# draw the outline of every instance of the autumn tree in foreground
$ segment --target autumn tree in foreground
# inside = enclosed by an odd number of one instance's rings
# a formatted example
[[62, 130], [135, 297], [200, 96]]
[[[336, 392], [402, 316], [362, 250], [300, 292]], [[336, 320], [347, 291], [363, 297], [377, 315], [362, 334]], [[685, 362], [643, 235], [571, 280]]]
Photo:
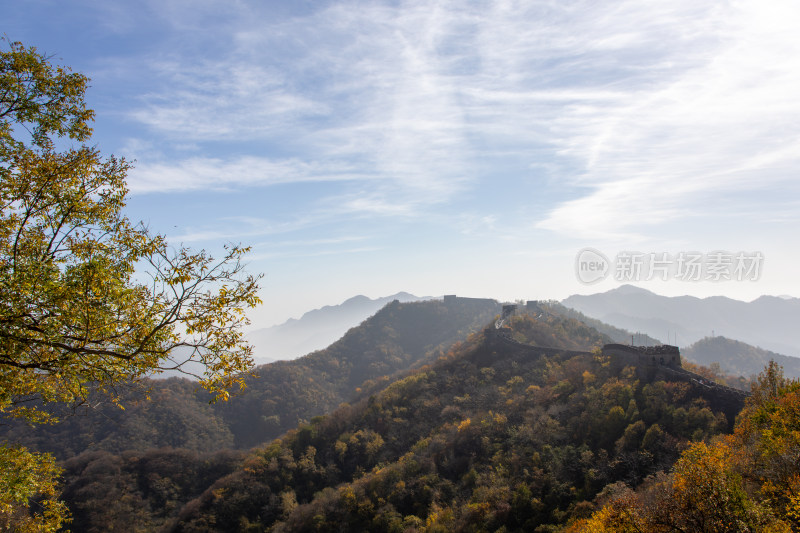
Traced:
[[[126, 175], [131, 166], [123, 159], [103, 156], [88, 143], [94, 114], [83, 101], [89, 78], [54, 64], [34, 48], [4, 40], [0, 53], [0, 414], [39, 423], [52, 421], [40, 407], [47, 402], [82, 402], [90, 390], [113, 394], [113, 385], [166, 369], [187, 370], [189, 361], [202, 365], [201, 383], [218, 398], [226, 398], [231, 385], [243, 384], [241, 373], [252, 365], [251, 348], [243, 340], [241, 328], [246, 322], [244, 310], [257, 304], [258, 277], [246, 274], [241, 259], [247, 249], [231, 245], [221, 259], [184, 248], [172, 249], [163, 237], [128, 219], [122, 212], [127, 194]], [[50, 458], [4, 443], [0, 444], [0, 529], [47, 531], [57, 528], [66, 512], [54, 498], [56, 468]]]
[[670, 474], [662, 474], [649, 479], [636, 492], [624, 486], [609, 487], [607, 503], [590, 518], [573, 524], [568, 531], [593, 533], [616, 532], [739, 532], [743, 533], [758, 532], [786, 533], [800, 529], [800, 381], [785, 379], [778, 364], [771, 362], [758, 379], [744, 409], [740, 414], [733, 434], [712, 441], [695, 443], [681, 455]]

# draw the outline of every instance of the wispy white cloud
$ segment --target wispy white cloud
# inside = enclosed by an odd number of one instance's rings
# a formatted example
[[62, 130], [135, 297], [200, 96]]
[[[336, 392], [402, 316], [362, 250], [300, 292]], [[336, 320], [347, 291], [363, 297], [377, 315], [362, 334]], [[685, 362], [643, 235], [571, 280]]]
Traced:
[[[160, 73], [170, 72], [170, 86], [148, 95], [145, 105], [130, 115], [160, 136], [188, 141], [258, 141], [285, 151], [302, 153], [312, 167], [354, 164], [361, 170], [359, 179], [372, 183], [368, 192], [373, 198], [352, 198], [343, 203], [356, 211], [409, 211], [398, 202], [440, 203], [461, 189], [473, 178], [463, 114], [453, 82], [442, 74], [436, 49], [437, 26], [447, 20], [427, 16], [424, 9], [401, 10], [379, 7], [363, 10], [338, 4], [308, 18], [286, 20], [255, 31], [242, 30], [236, 38], [240, 48], [230, 57], [189, 69], [177, 63], [165, 64]], [[203, 177], [219, 174], [223, 167], [240, 170], [235, 158], [224, 161], [212, 158], [187, 160], [175, 164], [141, 165], [132, 177], [137, 191], [175, 190], [213, 186], [214, 180]], [[239, 183], [269, 185], [276, 181], [262, 172], [260, 181], [251, 170], [239, 176]], [[298, 44], [286, 56], [271, 62], [268, 51], [284, 45], [285, 37]], [[305, 172], [282, 172], [299, 180], [309, 179]], [[221, 181], [234, 185], [235, 177]], [[419, 39], [427, 31], [429, 39]]]
[[[713, 191], [731, 193], [770, 186], [798, 192], [792, 175], [798, 167], [800, 132], [798, 6], [790, 1], [711, 3], [682, 0], [663, 2], [521, 2], [496, 0], [477, 6], [454, 1], [406, 2], [391, 6], [367, 2], [336, 3], [309, 13], [269, 19], [251, 6], [234, 13], [226, 37], [233, 47], [196, 65], [178, 59], [159, 62], [156, 70], [169, 84], [152, 91], [130, 117], [147, 126], [159, 140], [214, 150], [212, 156], [141, 160], [131, 180], [134, 192], [172, 191], [315, 181], [341, 182], [341, 187], [314, 208], [342, 213], [405, 216], [423, 213], [427, 207], [450, 202], [482, 181], [505, 179], [512, 183], [525, 178], [493, 174], [492, 165], [510, 163], [512, 172], [545, 167], [550, 181], [561, 184], [537, 227], [579, 237], [628, 236], [642, 230], [641, 220], [673, 221], [704, 204]], [[251, 155], [260, 146], [264, 154]]]
[[[571, 235], [597, 237], [628, 237], [647, 232], [647, 225], [713, 213], [720, 204], [734, 211], [759, 200], [743, 196], [744, 203], [725, 202], [733, 195], [748, 191], [773, 191], [766, 200], [774, 208], [800, 192], [795, 175], [800, 164], [800, 103], [795, 96], [800, 88], [800, 38], [790, 29], [800, 22], [800, 12], [796, 4], [776, 2], [768, 5], [743, 2], [717, 6], [704, 20], [713, 45], [692, 56], [703, 60], [665, 77], [655, 77], [647, 87], [631, 91], [630, 97], [610, 106], [588, 106], [562, 114], [554, 124], [563, 152], [584, 163], [572, 182], [593, 189], [590, 194], [559, 204], [538, 226]], [[673, 55], [692, 54], [693, 48], [677, 47]]]
[[337, 247], [329, 249], [307, 248], [303, 249], [270, 251], [257, 252], [251, 256], [252, 260], [286, 259], [289, 258], [308, 258], [343, 255], [373, 253], [383, 249], [377, 246], [366, 246], [350, 248]]
[[137, 163], [129, 181], [130, 188], [133, 193], [197, 190], [217, 190], [240, 186], [265, 185], [274, 185], [286, 183], [360, 180], [366, 178], [360, 171], [335, 162], [324, 164], [293, 159], [282, 160], [253, 156], [242, 156], [228, 159], [205, 157], [194, 157], [174, 162], [151, 162]]
[[[317, 213], [311, 214], [302, 214], [287, 220], [277, 221], [266, 218], [249, 216], [213, 218], [196, 227], [189, 227], [182, 233], [171, 237], [173, 241], [185, 243], [208, 242], [240, 242], [245, 241], [252, 242], [255, 237], [266, 237], [295, 234], [309, 228], [319, 226], [331, 218]], [[310, 246], [322, 243], [334, 244], [340, 242], [350, 242], [345, 238], [332, 237], [323, 239], [295, 239], [291, 241], [303, 246]], [[271, 239], [268, 246], [272, 246], [276, 243]]]
[[326, 103], [308, 98], [293, 90], [283, 74], [274, 67], [266, 67], [256, 64], [208, 60], [198, 65], [184, 66], [179, 61], [159, 62], [152, 67], [159, 78], [169, 80], [169, 87], [166, 91], [143, 95], [144, 105], [130, 113], [131, 118], [166, 136], [179, 139], [224, 141], [235, 140], [258, 140], [282, 135], [294, 120], [326, 114], [328, 110]]

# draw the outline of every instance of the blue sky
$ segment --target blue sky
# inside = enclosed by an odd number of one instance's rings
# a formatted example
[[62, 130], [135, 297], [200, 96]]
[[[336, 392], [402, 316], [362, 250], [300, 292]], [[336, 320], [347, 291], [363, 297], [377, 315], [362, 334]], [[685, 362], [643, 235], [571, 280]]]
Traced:
[[765, 258], [759, 280], [718, 282], [642, 281], [639, 285], [663, 294], [723, 295], [748, 300], [765, 293], [798, 295], [800, 188], [800, 7], [796, 1], [557, 1], [414, 2], [190, 1], [32, 1], [3, 3], [3, 32], [92, 77], [88, 102], [97, 112], [94, 141], [101, 150], [137, 161], [129, 177], [128, 214], [178, 243], [215, 250], [228, 241], [251, 245], [250, 270], [264, 272], [263, 307], [252, 315], [257, 328], [357, 294], [377, 297], [404, 290], [420, 295], [456, 294], [512, 299], [557, 298], [606, 290], [620, 284], [612, 277], [592, 286], [579, 283], [573, 267], [578, 250], [590, 246], [611, 257], [623, 250], [676, 254], [683, 251], [760, 251]]

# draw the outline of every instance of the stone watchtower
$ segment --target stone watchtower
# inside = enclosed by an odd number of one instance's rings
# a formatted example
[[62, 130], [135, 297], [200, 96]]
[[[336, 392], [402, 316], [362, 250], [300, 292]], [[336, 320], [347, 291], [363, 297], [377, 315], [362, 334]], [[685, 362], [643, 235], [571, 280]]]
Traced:
[[646, 346], [634, 346], [619, 344], [608, 344], [603, 347], [603, 354], [610, 356], [613, 364], [621, 369], [627, 366], [634, 366], [640, 375], [651, 379], [663, 368], [677, 370], [681, 368], [681, 359], [679, 347], [670, 345]]

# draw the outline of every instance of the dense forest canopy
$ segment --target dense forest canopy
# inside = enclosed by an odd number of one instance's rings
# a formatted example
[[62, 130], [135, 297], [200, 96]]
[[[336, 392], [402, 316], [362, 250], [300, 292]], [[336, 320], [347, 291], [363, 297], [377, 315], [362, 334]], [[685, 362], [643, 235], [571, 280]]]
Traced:
[[211, 395], [187, 379], [148, 380], [117, 388], [122, 409], [104, 400], [103, 395], [91, 394], [89, 403], [78, 408], [55, 405], [46, 406], [47, 412], [61, 420], [58, 424], [32, 427], [24, 423], [10, 421], [0, 428], [0, 435], [37, 451], [53, 453], [58, 459], [66, 459], [87, 450], [102, 450], [117, 453], [127, 450], [143, 451], [167, 446], [205, 452], [233, 448], [248, 448], [271, 440], [319, 415], [325, 414], [371, 389], [385, 385], [394, 374], [434, 360], [453, 343], [481, 327], [495, 315], [498, 305], [491, 303], [476, 305], [446, 305], [439, 301], [395, 303], [388, 305], [326, 349], [292, 361], [278, 362], [256, 368], [245, 380], [247, 388], [226, 401], [210, 404]]
[[[596, 348], [609, 339], [575, 320], [548, 313], [538, 317], [520, 316], [509, 321], [519, 343], [544, 344], [540, 352], [520, 352], [492, 341], [491, 329], [475, 333], [430, 363], [397, 378], [373, 384], [327, 416], [315, 418], [232, 462], [228, 459], [218, 470], [225, 473], [204, 488], [182, 476], [196, 470], [197, 452], [186, 451], [173, 457], [186, 468], [162, 469], [160, 461], [142, 460], [153, 452], [84, 455], [69, 461], [66, 493], [82, 531], [105, 531], [131, 521], [176, 531], [332, 531], [349, 530], [396, 531], [428, 530], [491, 531], [504, 526], [509, 531], [553, 531], [579, 519], [587, 519], [595, 508], [595, 500], [607, 486], [619, 483], [637, 486], [650, 476], [669, 469], [691, 442], [728, 432], [734, 422], [715, 407], [711, 390], [690, 381], [642, 380], [634, 367], [618, 368]], [[93, 492], [96, 503], [87, 503], [88, 493], [77, 488], [106, 483], [111, 479], [122, 480], [113, 496]], [[124, 495], [125, 508], [114, 502]], [[442, 305], [434, 302], [402, 306]], [[399, 336], [413, 335], [411, 328]]]

